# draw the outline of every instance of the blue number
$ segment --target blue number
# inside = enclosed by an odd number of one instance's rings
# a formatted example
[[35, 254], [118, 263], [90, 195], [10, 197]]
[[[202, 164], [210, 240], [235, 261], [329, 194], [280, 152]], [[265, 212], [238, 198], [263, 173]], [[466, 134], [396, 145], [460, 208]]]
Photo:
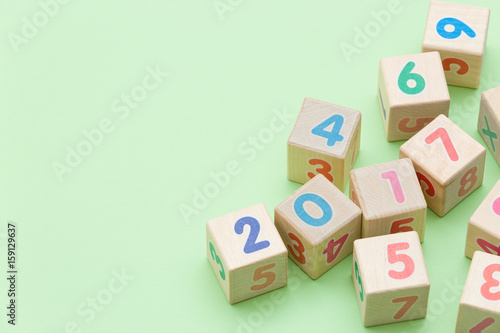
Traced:
[[[475, 38], [476, 34], [472, 28], [462, 21], [455, 18], [447, 17], [449, 18], [444, 18], [440, 20], [437, 24], [436, 29], [440, 36], [446, 39], [455, 39], [461, 35], [462, 31], [471, 38]], [[445, 30], [445, 26], [452, 25], [454, 28], [454, 30], [449, 32]]]
[[[295, 212], [299, 218], [307, 224], [315, 227], [319, 227], [324, 225], [332, 219], [333, 215], [332, 208], [323, 198], [318, 195], [311, 193], [305, 193], [300, 196], [295, 200], [294, 204], [294, 208]], [[304, 203], [308, 201], [315, 203], [323, 212], [323, 216], [320, 218], [315, 218], [311, 216], [305, 211], [304, 207]]]
[[[344, 137], [340, 135], [340, 131], [343, 125], [344, 121], [344, 117], [339, 114], [335, 114], [315, 127], [311, 130], [312, 134], [323, 137], [328, 139], [326, 144], [331, 147], [335, 145], [337, 141], [338, 142], [343, 141]], [[331, 125], [334, 124], [331, 132], [324, 130]]]
[[266, 240], [256, 243], [256, 241], [260, 231], [260, 225], [257, 219], [248, 216], [239, 219], [235, 224], [234, 229], [237, 234], [242, 234], [244, 229], [244, 225], [250, 225], [250, 230], [249, 235], [243, 250], [247, 254], [255, 252], [261, 250], [270, 246], [270, 242]]

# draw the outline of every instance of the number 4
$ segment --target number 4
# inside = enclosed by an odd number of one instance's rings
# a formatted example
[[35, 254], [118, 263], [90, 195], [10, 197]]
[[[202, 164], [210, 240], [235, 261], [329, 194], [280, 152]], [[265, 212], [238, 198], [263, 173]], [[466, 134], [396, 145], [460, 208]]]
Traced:
[[[343, 141], [344, 137], [340, 134], [344, 121], [344, 117], [339, 114], [335, 114], [312, 129], [311, 132], [313, 134], [327, 139], [327, 145], [332, 148], [336, 143]], [[327, 131], [324, 129], [328, 127], [333, 124], [333, 127], [331, 131]]]

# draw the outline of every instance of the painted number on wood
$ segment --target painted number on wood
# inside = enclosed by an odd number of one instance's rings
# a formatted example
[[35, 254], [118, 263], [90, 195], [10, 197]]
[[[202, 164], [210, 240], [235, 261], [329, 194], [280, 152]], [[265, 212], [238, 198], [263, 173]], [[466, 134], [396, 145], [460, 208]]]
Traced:
[[[398, 78], [398, 86], [401, 91], [406, 94], [411, 95], [415, 95], [420, 93], [424, 90], [425, 86], [425, 79], [419, 74], [410, 72], [414, 69], [415, 65], [414, 61], [409, 61], [403, 68]], [[410, 81], [413, 84], [410, 87]]]
[[[336, 143], [343, 141], [344, 137], [340, 134], [344, 121], [344, 117], [339, 114], [335, 114], [318, 125], [311, 130], [311, 133], [318, 136], [323, 137], [327, 139], [327, 145], [332, 148]], [[333, 127], [331, 131], [324, 130], [328, 127], [333, 124]]]
[[409, 127], [408, 126], [408, 125], [411, 120], [410, 118], [403, 118], [398, 124], [398, 128], [401, 132], [406, 133], [414, 133], [419, 131], [426, 126], [426, 125], [434, 120], [434, 118], [419, 118], [415, 119], [415, 126]]
[[[468, 37], [472, 38], [476, 37], [476, 33], [472, 28], [462, 21], [458, 19], [450, 17], [441, 19], [437, 24], [436, 29], [440, 36], [446, 39], [456, 39], [464, 32]], [[444, 28], [447, 26], [453, 26], [453, 31], [448, 31]]]
[[425, 184], [427, 188], [425, 189], [424, 193], [428, 195], [430, 197], [434, 197], [435, 193], [435, 189], [432, 183], [426, 176], [419, 172], [416, 172], [417, 177], [421, 184]]
[[411, 217], [408, 217], [410, 218], [405, 218], [397, 220], [391, 223], [390, 234], [398, 233], [401, 232], [405, 232], [414, 231], [413, 227], [411, 226], [404, 226], [404, 224], [408, 224], [413, 222], [415, 218]]
[[500, 264], [490, 264], [485, 268], [483, 272], [483, 276], [485, 283], [481, 287], [480, 291], [482, 296], [486, 299], [492, 301], [500, 301], [500, 291], [492, 292], [491, 293], [491, 289], [499, 286], [500, 282], [493, 277], [494, 272], [500, 272]]
[[440, 139], [448, 156], [451, 161], [455, 162], [459, 160], [459, 157], [455, 147], [451, 139], [447, 130], [443, 127], [439, 127], [436, 129], [425, 138], [425, 144], [431, 144], [437, 140]]
[[500, 256], [500, 246], [496, 246], [489, 242], [481, 238], [478, 238], [476, 241], [478, 245], [482, 248], [484, 252]]
[[[294, 205], [294, 209], [296, 214], [301, 220], [307, 224], [315, 227], [319, 227], [324, 225], [330, 221], [333, 216], [333, 212], [331, 206], [323, 198], [316, 194], [312, 193], [305, 193], [300, 196], [295, 200]], [[323, 214], [320, 218], [315, 218], [305, 211], [304, 204], [309, 201], [315, 204], [322, 210]]]
[[[321, 159], [315, 158], [313, 158], [308, 161], [309, 164], [313, 166], [318, 165], [322, 166], [315, 169], [316, 172], [325, 176], [330, 182], [331, 182], [335, 181], [331, 173], [332, 169], [332, 166], [327, 162]], [[312, 172], [308, 172], [307, 174], [310, 179], [312, 179], [315, 175], [317, 175]]]
[[287, 247], [289, 252], [296, 261], [303, 265], [307, 264], [306, 263], [306, 259], [304, 255], [305, 249], [305, 247], [302, 242], [296, 235], [289, 231], [288, 235], [289, 239], [296, 243], [297, 244], [293, 244], [293, 249], [289, 244]]
[[469, 170], [465, 173], [460, 182], [461, 187], [459, 189], [458, 196], [461, 197], [465, 195], [473, 188], [477, 181], [477, 177], [476, 173], [478, 168], [474, 166]]
[[459, 68], [456, 72], [456, 74], [460, 75], [464, 75], [468, 73], [469, 71], [469, 65], [463, 60], [456, 58], [445, 58], [447, 59], [443, 59], [442, 63], [444, 71], [451, 71], [451, 64], [455, 64], [459, 66]]
[[272, 272], [265, 272], [275, 267], [276, 266], [275, 262], [270, 264], [266, 265], [256, 269], [254, 272], [253, 281], [256, 282], [262, 279], [266, 279], [263, 283], [251, 286], [251, 288], [250, 289], [254, 291], [258, 291], [263, 289], [269, 286], [275, 281], [276, 277], [276, 273], [271, 271]]
[[394, 299], [393, 298], [392, 303], [396, 303], [405, 302], [401, 308], [393, 317], [393, 319], [397, 320], [401, 318], [406, 314], [413, 304], [415, 304], [419, 297], [417, 296], [406, 296], [408, 297], [403, 297]]
[[354, 265], [355, 267], [355, 277], [358, 283], [360, 289], [359, 293], [360, 299], [363, 303], [364, 299], [364, 294], [362, 282], [357, 262], [355, 261]]
[[389, 264], [395, 264], [400, 262], [404, 264], [404, 268], [402, 271], [390, 270], [389, 269], [388, 274], [391, 278], [400, 280], [408, 278], [413, 274], [415, 269], [415, 265], [413, 259], [409, 255], [405, 254], [398, 254], [397, 251], [407, 250], [410, 246], [408, 242], [401, 242], [399, 243], [388, 244], [387, 249], [387, 256]]
[[404, 203], [405, 201], [405, 196], [402, 189], [397, 173], [393, 170], [389, 170], [389, 171], [384, 172], [381, 174], [381, 178], [384, 179], [389, 180], [390, 185], [396, 202], [400, 203]]
[[236, 223], [234, 227], [235, 232], [240, 235], [242, 234], [246, 224], [250, 227], [250, 232], [243, 250], [247, 254], [249, 254], [266, 248], [270, 246], [270, 242], [266, 240], [261, 241], [256, 243], [260, 230], [260, 224], [257, 219], [248, 216], [239, 219]]
[[327, 255], [326, 263], [330, 264], [336, 259], [344, 245], [347, 239], [348, 239], [349, 233], [347, 233], [340, 238], [338, 240], [332, 239], [328, 242], [327, 246], [322, 253]]
[[209, 241], [209, 247], [212, 259], [217, 263], [220, 267], [219, 273], [222, 280], [225, 280], [225, 271], [222, 262], [220, 258], [217, 254], [214, 246], [211, 241], [210, 243]]
[[470, 328], [469, 333], [482, 333], [484, 329], [488, 328], [490, 326], [495, 323], [495, 319], [490, 317], [489, 317], [487, 318], [486, 318], [478, 324], [471, 329]]

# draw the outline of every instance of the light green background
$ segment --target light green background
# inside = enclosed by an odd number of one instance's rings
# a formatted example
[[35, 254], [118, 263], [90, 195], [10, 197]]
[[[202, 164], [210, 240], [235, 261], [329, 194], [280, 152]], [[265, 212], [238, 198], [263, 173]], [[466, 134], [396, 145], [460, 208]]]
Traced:
[[[357, 30], [375, 22], [371, 12], [388, 8], [388, 1], [256, 1], [221, 0], [232, 8], [220, 18], [211, 1], [69, 1], [16, 51], [11, 42], [12, 34], [21, 35], [25, 17], [31, 21], [42, 10], [37, 0], [17, 2], [2, 0], [0, 12], [2, 35], [0, 42], [0, 157], [0, 232], [1, 252], [5, 251], [7, 221], [18, 223], [19, 273], [18, 326], [8, 327], [4, 313], [0, 325], [10, 332], [63, 332], [74, 323], [81, 332], [253, 332], [451, 332], [454, 328], [461, 291], [471, 261], [463, 255], [468, 219], [499, 177], [499, 168], [488, 151], [484, 184], [442, 219], [429, 210], [423, 249], [431, 282], [430, 303], [427, 319], [366, 329], [362, 326], [350, 274], [352, 255], [314, 282], [289, 261], [289, 285], [283, 289], [231, 306], [227, 301], [205, 256], [205, 223], [209, 219], [262, 201], [270, 211], [300, 186], [286, 179], [286, 141], [294, 122], [290, 121], [253, 155], [240, 151], [248, 148], [248, 140], [268, 127], [276, 109], [296, 117], [304, 97], [312, 97], [362, 111], [361, 149], [355, 168], [397, 159], [400, 143], [386, 142], [376, 96], [378, 62], [381, 57], [419, 53], [429, 1], [401, 0], [396, 14], [348, 61], [339, 46], [342, 42], [352, 44]], [[500, 85], [499, 1], [468, 1], [459, 1], [491, 8], [492, 13], [483, 71], [483, 84], [479, 90], [450, 87], [451, 103], [450, 117], [484, 146], [476, 128], [481, 91]], [[64, 163], [68, 146], [74, 149], [85, 138], [83, 131], [97, 128], [104, 118], [112, 122], [113, 129], [61, 182], [52, 168], [54, 162]], [[195, 192], [211, 182], [210, 173], [222, 171], [230, 161], [237, 161], [239, 173], [195, 215], [186, 220], [179, 211], [181, 205], [191, 205]], [[148, 66], [170, 73], [127, 117], [113, 111], [112, 104], [144, 82]], [[109, 296], [109, 284], [117, 288], [113, 275], [124, 270], [131, 280], [91, 317], [87, 303], [90, 298]], [[2, 308], [7, 305], [6, 280], [2, 279], [0, 294]], [[281, 304], [269, 303], [279, 295]], [[0, 266], [5, 274], [5, 253]]]

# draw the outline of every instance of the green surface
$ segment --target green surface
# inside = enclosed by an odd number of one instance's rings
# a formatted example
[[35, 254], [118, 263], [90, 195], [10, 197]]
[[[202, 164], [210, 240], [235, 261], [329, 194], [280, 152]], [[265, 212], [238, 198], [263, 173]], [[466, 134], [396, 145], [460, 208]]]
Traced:
[[[269, 211], [300, 186], [286, 179], [286, 142], [304, 97], [311, 97], [362, 111], [361, 149], [355, 168], [397, 159], [400, 143], [386, 142], [376, 96], [379, 58], [420, 52], [429, 1], [403, 1], [397, 5], [398, 13], [349, 59], [341, 52], [341, 42], [353, 44], [356, 31], [376, 22], [371, 13], [395, 4], [390, 1], [218, 1], [232, 9], [219, 16], [212, 1], [67, 1], [37, 31], [24, 26], [27, 38], [14, 48], [12, 32], [20, 36], [24, 25], [41, 11], [38, 1], [2, 2], [0, 13], [1, 30], [0, 127], [1, 156], [0, 195], [0, 242], [4, 254], [8, 220], [18, 226], [18, 325], [10, 326], [4, 313], [0, 328], [9, 332], [277, 332], [453, 332], [460, 295], [470, 262], [464, 255], [467, 220], [499, 177], [500, 169], [488, 151], [484, 184], [442, 219], [429, 210], [423, 249], [431, 282], [429, 309], [427, 319], [365, 329], [362, 325], [350, 275], [352, 255], [314, 282], [289, 260], [289, 286], [233, 306], [229, 305], [206, 258], [205, 224], [207, 220], [263, 201]], [[459, 1], [489, 7], [492, 11], [481, 86], [478, 90], [450, 86], [451, 103], [450, 118], [484, 146], [476, 128], [481, 91], [500, 85], [499, 1]], [[184, 218], [180, 212], [181, 205], [191, 205], [196, 193], [212, 181], [211, 175], [229, 167], [233, 173], [227, 185], [203, 203], [192, 217]], [[276, 115], [275, 110], [287, 115], [266, 142], [251, 148], [252, 143]], [[64, 164], [69, 150], [80, 146], [88, 155], [70, 160], [73, 167], [54, 172], [54, 162]], [[150, 90], [142, 101], [127, 108], [122, 94], [140, 93], [144, 78]], [[85, 146], [85, 132], [100, 127], [108, 131], [91, 146]], [[7, 281], [2, 278], [0, 304], [7, 305]], [[158, 69], [170, 75], [158, 77], [158, 85], [146, 75]], [[105, 302], [92, 308], [95, 297]], [[6, 275], [5, 253], [0, 266]], [[115, 280], [124, 271], [128, 279]]]

